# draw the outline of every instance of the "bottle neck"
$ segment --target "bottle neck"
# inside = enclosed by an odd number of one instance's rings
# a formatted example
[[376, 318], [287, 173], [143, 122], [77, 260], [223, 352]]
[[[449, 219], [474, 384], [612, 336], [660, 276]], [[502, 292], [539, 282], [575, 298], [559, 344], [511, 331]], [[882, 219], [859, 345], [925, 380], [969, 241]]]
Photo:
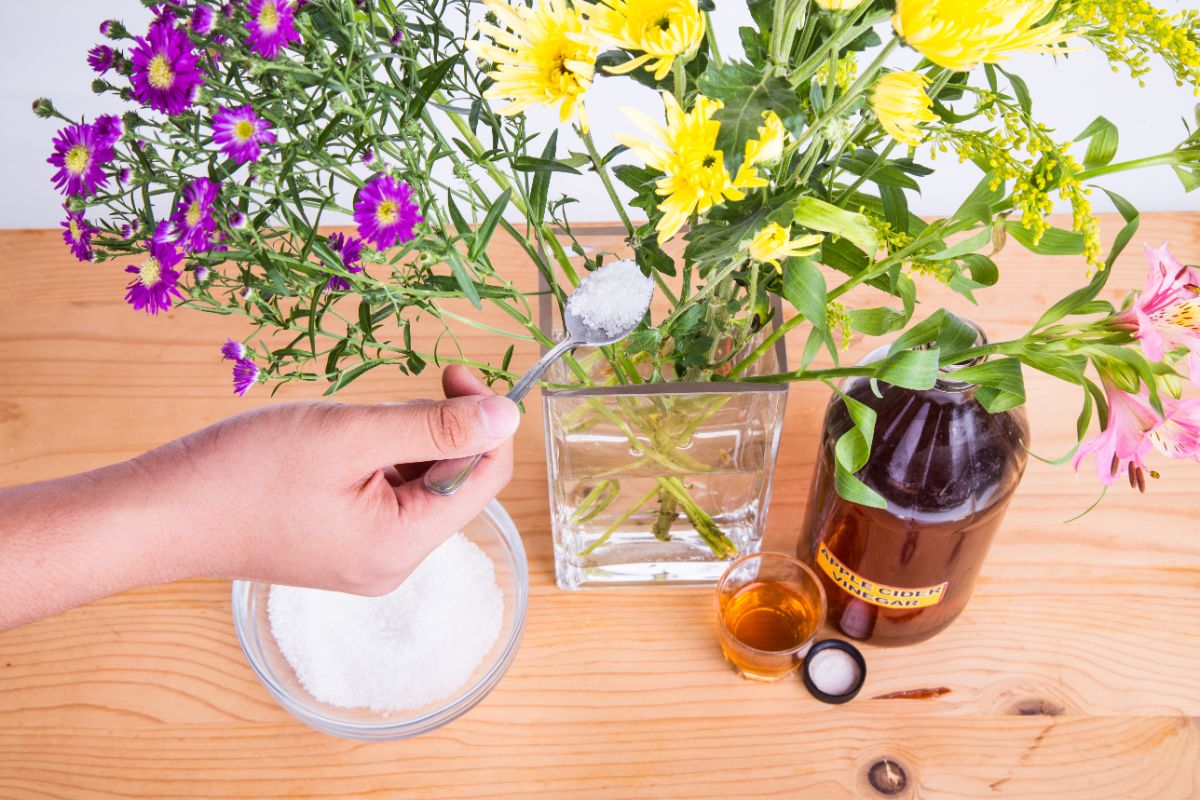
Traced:
[[[939, 369], [939, 376], [935, 384], [935, 390], [953, 393], [960, 393], [972, 391], [976, 388], [976, 384], [956, 379], [954, 375], [965, 368], [982, 364], [988, 360], [988, 355], [981, 355], [964, 361], [946, 365]], [[979, 325], [971, 320], [963, 319], [965, 323], [975, 330], [977, 336], [971, 348], [981, 347], [988, 344], [987, 335]]]

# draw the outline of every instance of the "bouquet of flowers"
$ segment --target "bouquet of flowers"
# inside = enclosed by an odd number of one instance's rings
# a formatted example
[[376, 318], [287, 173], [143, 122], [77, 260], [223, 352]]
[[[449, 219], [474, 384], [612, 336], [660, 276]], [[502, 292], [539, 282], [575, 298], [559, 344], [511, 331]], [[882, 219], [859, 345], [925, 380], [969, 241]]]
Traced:
[[[478, 363], [457, 347], [453, 331], [480, 325], [521, 345], [553, 344], [538, 323], [529, 296], [489, 258], [489, 242], [509, 237], [533, 263], [559, 306], [581, 275], [614, 256], [583, 247], [571, 222], [573, 200], [555, 189], [558, 175], [591, 174], [625, 228], [628, 252], [670, 305], [619, 344], [571, 361], [564, 384], [583, 385], [681, 381], [825, 381], [856, 374], [915, 389], [932, 388], [944, 366], [990, 357], [957, 373], [991, 411], [1024, 402], [1023, 370], [1039, 370], [1081, 387], [1080, 440], [1098, 416], [1101, 434], [1077, 447], [1075, 461], [1092, 454], [1104, 484], [1125, 472], [1142, 489], [1150, 450], [1188, 459], [1200, 455], [1200, 401], [1181, 398], [1183, 377], [1200, 384], [1200, 270], [1181, 266], [1165, 249], [1151, 250], [1147, 285], [1118, 308], [1099, 298], [1114, 260], [1135, 234], [1139, 213], [1127, 200], [1106, 192], [1127, 222], [1106, 254], [1091, 206], [1092, 187], [1106, 175], [1155, 166], [1171, 166], [1187, 191], [1200, 186], [1200, 132], [1183, 130], [1176, 150], [1118, 161], [1118, 131], [1101, 115], [1066, 140], [1037, 120], [1026, 82], [1004, 65], [1017, 52], [1059, 59], [1092, 47], [1135, 80], [1157, 65], [1183, 85], [1200, 87], [1200, 11], [1167, 13], [1142, 0], [747, 0], [752, 23], [739, 29], [740, 54], [721, 53], [711, 26], [712, 0], [349, 0], [147, 0], [153, 20], [138, 34], [114, 19], [100, 25], [106, 41], [89, 51], [97, 91], [121, 103], [123, 112], [80, 122], [40, 98], [33, 110], [64, 123], [53, 142], [54, 185], [66, 196], [63, 238], [81, 261], [114, 261], [129, 273], [126, 301], [151, 315], [176, 305], [248, 319], [253, 333], [224, 345], [238, 395], [259, 384], [325, 380], [333, 393], [375, 367], [418, 373], [429, 363], [471, 363], [494, 381], [511, 381], [512, 346], [499, 363]], [[1018, 339], [977, 345], [973, 328], [944, 310], [914, 321], [920, 282], [934, 280], [972, 300], [1000, 277], [993, 255], [1004, 246], [1077, 257], [1082, 283]], [[600, 80], [633, 82], [658, 93], [662, 115], [629, 112], [627, 130], [612, 143], [596, 143], [588, 127], [589, 87]], [[940, 158], [973, 163], [980, 177], [954, 213], [931, 221], [912, 214], [907, 201]], [[854, 476], [866, 460], [874, 420], [867, 408], [836, 448], [839, 492], [862, 504], [882, 501]], [[854, 334], [892, 337], [887, 356], [868, 365], [843, 366], [838, 355]], [[802, 333], [800, 362], [783, 373], [759, 368], [778, 339]], [[681, 507], [698, 530], [711, 525], [680, 483], [662, 482], [659, 502]], [[579, 144], [565, 146], [557, 130], [536, 130], [525, 114], [533, 106], [551, 107]], [[500, 330], [463, 311], [462, 300], [499, 307], [512, 326]], [[419, 317], [445, 328], [432, 350], [414, 347], [411, 330]], [[1056, 197], [1074, 211], [1070, 230], [1047, 222]], [[353, 217], [354, 233], [321, 234], [320, 227], [336, 214]], [[715, 553], [730, 552], [718, 529], [708, 537]], [[823, 352], [834, 366], [813, 366]]]

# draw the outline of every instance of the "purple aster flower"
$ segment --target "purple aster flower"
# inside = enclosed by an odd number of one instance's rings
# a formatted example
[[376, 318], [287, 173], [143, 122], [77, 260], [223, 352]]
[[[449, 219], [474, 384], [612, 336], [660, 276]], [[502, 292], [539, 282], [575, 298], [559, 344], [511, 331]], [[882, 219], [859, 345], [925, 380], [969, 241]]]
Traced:
[[247, 349], [244, 344], [230, 338], [221, 346], [222, 360], [238, 361], [247, 358]]
[[214, 16], [212, 11], [209, 7], [202, 5], [197, 5], [192, 14], [190, 22], [191, 29], [198, 34], [205, 35], [209, 33], [212, 29]]
[[250, 33], [244, 44], [266, 59], [275, 59], [286, 45], [299, 41], [300, 37], [294, 26], [295, 10], [289, 0], [249, 0], [247, 8], [251, 19], [244, 25]]
[[198, 57], [186, 32], [176, 28], [169, 18], [160, 18], [150, 25], [147, 37], [137, 37], [129, 56], [133, 67], [131, 78], [134, 98], [153, 109], [172, 116], [181, 113], [191, 106], [196, 89], [205, 82], [198, 65]]
[[178, 287], [179, 272], [174, 269], [181, 259], [181, 255], [171, 243], [162, 241], [159, 234], [167, 223], [161, 223], [154, 237], [146, 242], [149, 253], [141, 265], [130, 265], [124, 270], [136, 277], [128, 284], [125, 299], [136, 310], [143, 310], [151, 316], [172, 307], [172, 297], [183, 298]]
[[364, 241], [356, 237], [347, 237], [341, 233], [336, 233], [328, 236], [328, 244], [331, 249], [338, 254], [344, 267], [351, 272], [359, 272], [363, 270], [360, 262]]
[[61, 223], [63, 240], [69, 247], [78, 260], [82, 262], [88, 262], [93, 260], [93, 251], [91, 243], [92, 235], [98, 231], [85, 219], [82, 211], [72, 211], [67, 209], [67, 219]]
[[364, 153], [362, 157], [362, 164], [369, 165], [374, 162], [375, 158], [375, 153], [373, 149], [367, 149]]
[[379, 175], [367, 183], [359, 192], [354, 208], [354, 216], [359, 234], [366, 240], [382, 250], [411, 240], [415, 237], [414, 226], [423, 221], [418, 208], [412, 200], [412, 192], [408, 184], [386, 175]]
[[236, 229], [243, 227], [246, 223], [246, 216], [240, 212], [236, 211], [229, 215], [228, 222], [230, 227]]
[[112, 32], [115, 20], [105, 20], [100, 23], [99, 32], [101, 35], [108, 36]]
[[194, 278], [197, 283], [202, 283], [208, 279], [210, 272], [209, 268], [204, 266], [197, 266], [194, 271]]
[[54, 151], [47, 161], [58, 169], [52, 178], [53, 186], [68, 195], [86, 196], [92, 194], [107, 184], [107, 177], [101, 167], [113, 160], [114, 154], [110, 141], [98, 134], [94, 126], [89, 124], [75, 124], [60, 130], [53, 141]]
[[98, 74], [104, 74], [112, 68], [115, 62], [115, 51], [110, 47], [106, 45], [97, 45], [88, 51], [88, 55], [87, 60], [90, 67]]
[[120, 139], [123, 134], [123, 125], [120, 116], [108, 114], [99, 116], [93, 124], [96, 135], [111, 147]]
[[260, 143], [276, 141], [276, 136], [271, 130], [268, 122], [259, 118], [251, 106], [247, 105], [234, 109], [220, 107], [214, 116], [212, 124], [214, 141], [226, 155], [234, 159], [240, 164], [249, 161], [257, 161], [261, 154]]
[[122, 167], [116, 176], [119, 183], [124, 184], [129, 181], [131, 174], [130, 168], [126, 167]]
[[405, 35], [404, 28], [396, 27], [389, 41], [391, 45], [398, 46], [404, 41]]
[[235, 361], [232, 371], [234, 393], [239, 396], [243, 396], [258, 381], [259, 369], [253, 361], [244, 358]]
[[[356, 237], [347, 237], [341, 233], [335, 233], [328, 237], [328, 245], [339, 257], [344, 267], [351, 273], [357, 273], [362, 271], [361, 260], [361, 254], [364, 244], [363, 240]], [[328, 278], [325, 291], [347, 291], [351, 288], [345, 277], [337, 275], [332, 275]]]
[[212, 242], [210, 236], [217, 226], [213, 216], [213, 206], [221, 185], [207, 178], [196, 178], [184, 189], [182, 198], [171, 220], [176, 244], [187, 252], [202, 252], [210, 249]]

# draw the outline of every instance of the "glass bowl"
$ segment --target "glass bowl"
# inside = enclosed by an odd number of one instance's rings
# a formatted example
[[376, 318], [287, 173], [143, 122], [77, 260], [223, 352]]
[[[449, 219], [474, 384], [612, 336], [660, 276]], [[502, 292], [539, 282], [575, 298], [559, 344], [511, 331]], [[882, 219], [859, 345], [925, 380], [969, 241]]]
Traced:
[[493, 501], [461, 531], [493, 560], [496, 582], [504, 597], [504, 615], [499, 638], [478, 668], [455, 696], [422, 707], [389, 713], [375, 712], [365, 708], [347, 709], [320, 702], [303, 688], [272, 636], [267, 607], [269, 583], [234, 581], [232, 589], [232, 612], [237, 637], [255, 674], [285, 710], [302, 722], [322, 732], [349, 739], [376, 741], [400, 739], [424, 734], [442, 726], [465, 714], [485, 697], [501, 679], [517, 652], [525, 621], [528, 598], [528, 567], [523, 545], [513, 521], [498, 502]]

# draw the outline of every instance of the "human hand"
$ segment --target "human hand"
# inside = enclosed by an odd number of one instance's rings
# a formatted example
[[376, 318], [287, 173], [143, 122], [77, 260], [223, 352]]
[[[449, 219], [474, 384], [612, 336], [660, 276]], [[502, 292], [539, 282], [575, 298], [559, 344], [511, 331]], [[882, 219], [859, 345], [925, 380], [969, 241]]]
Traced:
[[[138, 457], [134, 463], [155, 480], [166, 501], [162, 522], [172, 540], [165, 546], [174, 576], [218, 575], [374, 595], [392, 591], [424, 557], [473, 518], [509, 482], [512, 462], [511, 436], [519, 424], [519, 410], [510, 400], [496, 396], [464, 367], [451, 366], [442, 374], [446, 400], [376, 405], [305, 403], [268, 407], [233, 417]], [[479, 454], [487, 453], [467, 483], [452, 497], [438, 497], [424, 489], [420, 478], [429, 461]]]

